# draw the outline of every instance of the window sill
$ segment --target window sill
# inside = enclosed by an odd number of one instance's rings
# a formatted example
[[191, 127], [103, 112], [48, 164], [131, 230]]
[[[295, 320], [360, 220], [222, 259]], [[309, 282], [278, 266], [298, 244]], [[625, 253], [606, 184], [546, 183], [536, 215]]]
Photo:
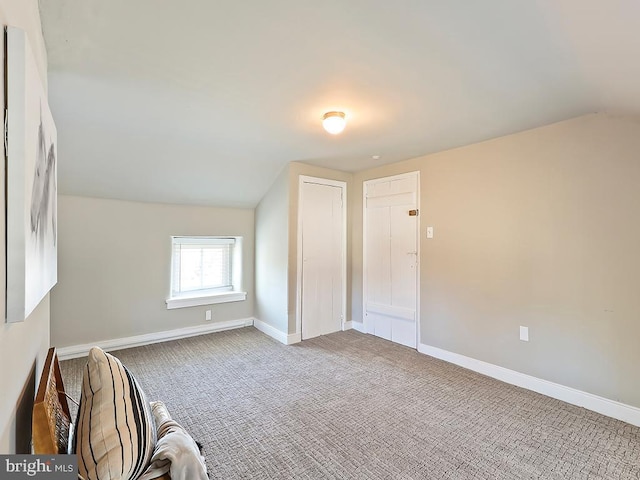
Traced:
[[233, 292], [227, 292], [202, 296], [186, 297], [177, 297], [166, 299], [167, 309], [173, 309], [182, 308], [205, 305], [242, 301], [246, 300], [246, 292], [231, 291]]

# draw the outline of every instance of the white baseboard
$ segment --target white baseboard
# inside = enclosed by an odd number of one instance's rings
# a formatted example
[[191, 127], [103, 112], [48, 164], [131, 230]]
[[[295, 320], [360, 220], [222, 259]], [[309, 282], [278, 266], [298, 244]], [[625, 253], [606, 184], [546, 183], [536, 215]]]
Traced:
[[92, 347], [97, 346], [106, 351], [112, 351], [173, 340], [244, 327], [253, 325], [254, 319], [252, 318], [211, 323], [172, 330], [115, 339], [94, 342], [92, 343], [57, 348], [57, 354], [60, 360], [75, 358], [86, 356]]
[[508, 369], [492, 364], [424, 344], [419, 344], [418, 352], [440, 359], [517, 386], [540, 393], [547, 396], [617, 419], [640, 427], [640, 409], [635, 407], [569, 387]]
[[262, 332], [273, 338], [278, 341], [286, 345], [290, 345], [301, 341], [301, 333], [288, 334], [279, 330], [272, 326], [258, 319], [254, 319], [253, 326]]
[[352, 321], [352, 328], [362, 333], [366, 333], [366, 331], [363, 323], [362, 322]]
[[353, 322], [351, 321], [348, 321], [344, 322], [342, 330], [345, 331], [349, 330], [353, 328]]

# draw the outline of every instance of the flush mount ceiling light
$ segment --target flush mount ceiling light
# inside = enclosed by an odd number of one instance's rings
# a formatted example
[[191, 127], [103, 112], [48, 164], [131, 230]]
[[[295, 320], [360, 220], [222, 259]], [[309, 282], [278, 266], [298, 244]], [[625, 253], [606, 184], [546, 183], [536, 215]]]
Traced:
[[331, 134], [339, 134], [344, 130], [346, 123], [345, 116], [345, 112], [332, 111], [324, 114], [323, 119], [323, 126], [326, 131]]

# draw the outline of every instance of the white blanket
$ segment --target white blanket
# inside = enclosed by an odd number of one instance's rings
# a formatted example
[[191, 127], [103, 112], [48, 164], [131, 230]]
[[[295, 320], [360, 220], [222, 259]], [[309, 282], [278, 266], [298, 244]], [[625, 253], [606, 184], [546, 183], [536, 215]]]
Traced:
[[165, 405], [161, 402], [151, 402], [152, 410], [156, 423], [158, 434], [158, 440], [149, 466], [139, 480], [150, 480], [161, 476], [169, 472], [171, 480], [208, 480], [207, 471], [204, 459], [196, 443], [181, 425], [171, 419]]

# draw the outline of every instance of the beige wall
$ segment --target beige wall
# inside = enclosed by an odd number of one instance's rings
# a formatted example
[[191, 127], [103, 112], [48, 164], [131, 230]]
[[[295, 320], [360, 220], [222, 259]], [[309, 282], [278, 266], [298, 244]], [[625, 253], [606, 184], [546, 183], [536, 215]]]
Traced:
[[[249, 318], [254, 315], [254, 209], [217, 208], [143, 203], [69, 196], [62, 195], [58, 200], [59, 250], [59, 280], [51, 295], [51, 343], [56, 346], [68, 346], [169, 330], [209, 323], [205, 321], [205, 310], [213, 309], [213, 322]], [[168, 310], [164, 301], [169, 295], [171, 247], [171, 235], [230, 235], [243, 237], [243, 289], [248, 293], [246, 301]]]
[[[15, 453], [15, 436], [16, 428], [29, 428], [28, 425], [16, 426], [16, 405], [32, 367], [36, 364], [36, 375], [40, 374], [49, 344], [49, 296], [47, 295], [25, 322], [6, 324], [0, 319], [0, 453]], [[38, 4], [36, 0], [14, 0], [0, 4], [0, 19], [3, 25], [10, 25], [25, 29], [35, 57], [37, 66], [46, 90], [47, 72], [46, 53], [42, 36]], [[1, 254], [0, 292], [5, 290], [5, 257]], [[5, 220], [0, 223], [0, 235], [3, 252], [5, 248]], [[5, 296], [0, 294], [0, 311], [5, 312]], [[4, 193], [0, 197], [0, 210], [4, 211], [5, 206]], [[0, 62], [0, 78], [4, 78], [4, 62]], [[4, 105], [4, 88], [0, 88], [0, 103]], [[0, 51], [4, 51], [4, 35], [0, 41]], [[0, 148], [4, 159], [4, 144], [0, 141]], [[1, 174], [4, 178], [4, 168]]]
[[[351, 279], [351, 215], [350, 200], [352, 193], [353, 174], [314, 166], [292, 161], [289, 165], [290, 194], [289, 223], [289, 242], [288, 297], [288, 330], [290, 334], [295, 333], [296, 325], [297, 279], [298, 206], [299, 196], [299, 177], [303, 175], [347, 182], [347, 279]], [[351, 310], [351, 282], [347, 281], [347, 318]]]
[[[640, 335], [640, 254], [640, 123], [601, 115], [590, 115], [549, 126], [356, 174], [353, 191], [353, 319], [362, 319], [362, 181], [418, 169], [421, 173], [421, 342], [618, 401], [640, 408], [640, 378], [637, 374], [640, 352], [637, 346]], [[518, 341], [519, 325], [530, 327], [530, 343]], [[434, 239], [426, 240], [426, 225], [434, 226]]]
[[288, 272], [289, 224], [289, 167], [286, 166], [256, 208], [255, 214], [256, 250], [255, 254], [256, 286], [256, 302], [255, 317], [282, 332], [287, 333], [288, 329], [288, 319], [287, 308], [288, 304], [287, 279]]

